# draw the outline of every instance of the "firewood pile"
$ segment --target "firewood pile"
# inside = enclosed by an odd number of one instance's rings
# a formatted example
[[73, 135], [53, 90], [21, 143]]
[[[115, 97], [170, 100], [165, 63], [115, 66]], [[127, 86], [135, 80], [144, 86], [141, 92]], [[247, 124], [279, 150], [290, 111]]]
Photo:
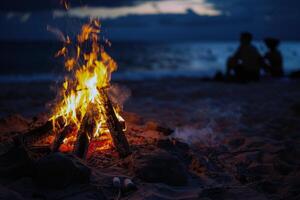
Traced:
[[[76, 126], [72, 124], [65, 127], [59, 132], [54, 137], [53, 134], [53, 124], [51, 121], [47, 121], [42, 125], [38, 127], [26, 132], [22, 134], [18, 134], [1, 142], [0, 147], [2, 154], [10, 150], [8, 149], [20, 146], [24, 146], [28, 149], [33, 152], [39, 153], [48, 152], [57, 152], [59, 148], [66, 136], [72, 132], [76, 131]], [[108, 126], [111, 136], [113, 144], [116, 150], [120, 157], [125, 157], [129, 155], [131, 151], [130, 150], [129, 144], [125, 135], [122, 124], [118, 120], [115, 113], [109, 98], [107, 95], [105, 90], [102, 90], [101, 93], [105, 98], [103, 99], [105, 107], [105, 114], [107, 117], [107, 122]], [[88, 149], [93, 137], [92, 135], [94, 132], [96, 127], [95, 126], [94, 116], [90, 116], [95, 112], [87, 112], [83, 119], [84, 123], [83, 124], [78, 131], [77, 136], [76, 142], [72, 153], [80, 158], [85, 159], [87, 154]], [[52, 140], [53, 140], [52, 144], [50, 145], [40, 143], [48, 139]], [[88, 108], [93, 111], [92, 105]], [[39, 143], [39, 145], [33, 145]]]

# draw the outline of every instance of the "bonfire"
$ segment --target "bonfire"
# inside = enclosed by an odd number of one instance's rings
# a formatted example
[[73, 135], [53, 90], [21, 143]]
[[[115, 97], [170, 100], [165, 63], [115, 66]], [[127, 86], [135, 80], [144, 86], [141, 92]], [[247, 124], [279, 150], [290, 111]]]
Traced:
[[119, 113], [121, 107], [116, 103], [112, 104], [108, 95], [108, 90], [110, 86], [111, 75], [117, 68], [117, 63], [105, 52], [103, 44], [101, 47], [99, 38], [101, 23], [96, 19], [91, 19], [89, 23], [83, 25], [81, 31], [74, 42], [68, 37], [66, 37], [63, 48], [57, 52], [56, 56], [63, 56], [65, 61], [64, 65], [67, 72], [58, 96], [53, 113], [50, 119], [53, 123], [53, 132], [57, 135], [53, 145], [53, 151], [61, 150], [62, 151], [72, 151], [79, 157], [85, 157], [88, 151], [88, 147], [91, 142], [98, 143], [94, 146], [96, 150], [111, 148], [112, 142], [119, 153], [122, 157], [129, 155], [129, 145], [124, 135], [125, 125], [124, 120]]
[[56, 57], [63, 57], [66, 74], [53, 105], [52, 112], [47, 122], [41, 126], [21, 135], [17, 135], [10, 140], [2, 143], [3, 149], [8, 149], [16, 144], [22, 144], [26, 146], [31, 146], [37, 143], [42, 143], [46, 140], [52, 142], [51, 151], [71, 152], [78, 157], [85, 159], [94, 152], [108, 150], [115, 148], [120, 157], [127, 157], [130, 153], [129, 145], [124, 133], [126, 128], [124, 119], [121, 116], [121, 106], [115, 101], [111, 101], [109, 94], [111, 75], [117, 68], [116, 62], [105, 52], [104, 47], [100, 42], [100, 22], [96, 19], [91, 19], [88, 23], [83, 25], [81, 31], [73, 42], [68, 36], [64, 41], [64, 46], [56, 53]]

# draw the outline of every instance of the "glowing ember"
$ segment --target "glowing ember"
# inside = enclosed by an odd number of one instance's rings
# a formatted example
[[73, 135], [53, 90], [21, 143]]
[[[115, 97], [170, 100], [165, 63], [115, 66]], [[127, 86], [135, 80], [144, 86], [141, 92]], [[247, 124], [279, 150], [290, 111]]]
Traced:
[[[68, 37], [66, 38], [64, 47], [59, 51], [57, 52], [56, 56], [63, 56], [65, 61], [64, 65], [67, 73], [58, 96], [59, 97], [52, 115], [50, 119], [53, 121], [54, 132], [58, 133], [66, 127], [69, 126], [73, 127], [72, 132], [63, 140], [63, 144], [60, 148], [61, 151], [68, 151], [72, 149], [76, 140], [76, 135], [81, 126], [83, 126], [85, 116], [92, 116], [92, 121], [93, 125], [92, 133], [89, 133], [89, 141], [94, 140], [101, 145], [93, 148], [97, 149], [106, 149], [111, 147], [111, 139], [104, 138], [100, 143], [101, 135], [110, 133], [107, 122], [106, 108], [104, 104], [106, 98], [101, 91], [109, 87], [111, 77], [111, 73], [117, 69], [117, 63], [104, 51], [104, 47], [100, 45], [99, 37], [101, 24], [100, 26], [99, 20], [93, 19], [88, 23], [83, 25], [80, 33], [77, 37], [75, 43]], [[113, 108], [119, 121], [123, 121], [122, 117], [118, 114], [119, 110], [115, 104]]]

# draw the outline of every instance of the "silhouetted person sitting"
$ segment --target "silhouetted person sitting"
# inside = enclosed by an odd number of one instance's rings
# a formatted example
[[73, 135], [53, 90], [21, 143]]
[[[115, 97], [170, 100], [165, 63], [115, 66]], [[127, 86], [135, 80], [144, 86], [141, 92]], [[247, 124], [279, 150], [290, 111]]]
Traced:
[[252, 45], [252, 34], [247, 32], [245, 32], [240, 34], [240, 45], [234, 55], [228, 58], [227, 63], [227, 77], [231, 77], [231, 71], [235, 72], [234, 73], [234, 78], [235, 80], [244, 82], [246, 81], [259, 80], [260, 72], [260, 68], [262, 64], [262, 58], [255, 46]]
[[266, 71], [270, 73], [272, 77], [281, 77], [284, 75], [283, 68], [283, 61], [281, 53], [277, 48], [280, 42], [278, 39], [272, 38], [266, 38], [264, 41], [269, 50], [264, 56], [265, 64]]

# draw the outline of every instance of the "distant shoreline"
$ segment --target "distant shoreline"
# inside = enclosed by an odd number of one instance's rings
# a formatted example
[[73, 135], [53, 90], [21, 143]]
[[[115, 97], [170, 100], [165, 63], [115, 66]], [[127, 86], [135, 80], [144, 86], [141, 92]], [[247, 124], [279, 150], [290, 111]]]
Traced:
[[[228, 57], [233, 54], [238, 45], [237, 41], [233, 42], [211, 42], [174, 43], [123, 43], [113, 42], [111, 48], [106, 48], [107, 52], [113, 57], [119, 66], [117, 71], [113, 75], [113, 80], [136, 80], [186, 77], [187, 78], [210, 78], [214, 76], [217, 71], [225, 72], [225, 64]], [[46, 43], [32, 42], [26, 42], [20, 43], [7, 41], [2, 44], [0, 40], [0, 64], [1, 68], [0, 75], [0, 82], [20, 82], [55, 81], [59, 77], [63, 76], [63, 60], [59, 58], [54, 57], [56, 51], [62, 47], [60, 42]], [[288, 43], [284, 42], [279, 46], [284, 58], [284, 70], [287, 75], [300, 69], [300, 42], [294, 43]], [[255, 44], [261, 53], [264, 54], [266, 50], [263, 43]]]

